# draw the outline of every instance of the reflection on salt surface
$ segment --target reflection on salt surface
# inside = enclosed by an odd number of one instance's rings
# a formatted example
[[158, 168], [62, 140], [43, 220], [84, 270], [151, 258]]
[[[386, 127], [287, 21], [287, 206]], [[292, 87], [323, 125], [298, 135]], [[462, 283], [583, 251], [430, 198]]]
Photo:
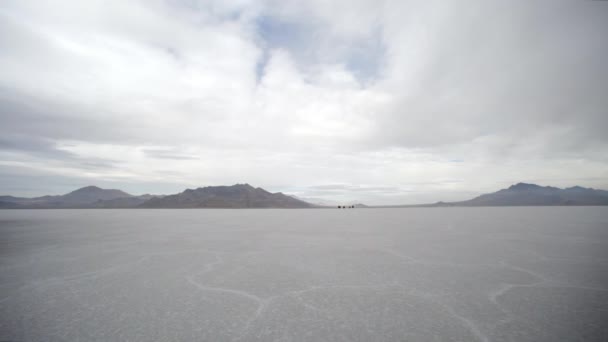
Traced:
[[43, 341], [83, 340], [248, 341], [390, 341], [401, 340], [424, 341], [605, 341], [608, 333], [608, 214], [604, 208], [459, 208], [328, 210], [25, 210], [0, 212], [0, 340]]

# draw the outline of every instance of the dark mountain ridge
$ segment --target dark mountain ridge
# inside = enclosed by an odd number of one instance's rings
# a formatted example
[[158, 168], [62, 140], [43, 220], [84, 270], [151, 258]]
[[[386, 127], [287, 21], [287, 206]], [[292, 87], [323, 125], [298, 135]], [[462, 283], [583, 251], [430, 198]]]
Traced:
[[112, 189], [104, 189], [94, 186], [89, 186], [81, 188], [64, 195], [54, 196], [44, 196], [32, 198], [23, 198], [11, 196], [0, 196], [0, 208], [10, 209], [15, 208], [47, 209], [56, 208], [308, 208], [314, 206], [306, 202], [299, 200], [281, 193], [271, 193], [261, 188], [255, 188], [247, 184], [237, 184], [230, 186], [215, 186], [193, 189], [188, 189], [181, 193], [167, 196], [144, 195], [134, 196], [120, 190]]

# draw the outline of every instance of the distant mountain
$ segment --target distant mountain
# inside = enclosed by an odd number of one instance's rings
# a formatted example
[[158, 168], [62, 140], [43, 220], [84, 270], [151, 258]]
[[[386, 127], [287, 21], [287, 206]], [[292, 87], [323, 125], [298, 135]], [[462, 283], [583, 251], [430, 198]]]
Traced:
[[131, 197], [133, 196], [129, 194], [120, 190], [112, 189], [102, 189], [98, 187], [94, 186], [88, 186], [74, 191], [62, 196], [58, 196], [62, 203], [76, 204], [80, 204], [93, 203], [100, 201], [115, 200], [113, 199]]
[[194, 189], [188, 189], [181, 193], [160, 198], [153, 198], [140, 205], [140, 207], [149, 208], [309, 208], [314, 206], [311, 204], [281, 193], [271, 193], [261, 188], [255, 188], [248, 184], [238, 184], [230, 186], [212, 186]]
[[31, 198], [24, 198], [9, 196], [0, 196], [0, 208], [74, 208], [95, 207], [96, 205], [105, 201], [112, 201], [121, 198], [129, 198], [136, 197], [122, 191], [114, 189], [104, 189], [94, 186], [88, 186], [76, 190], [64, 195], [54, 196], [46, 196]]
[[540, 186], [535, 184], [519, 183], [490, 194], [485, 194], [466, 201], [445, 203], [441, 202], [437, 203], [433, 206], [557, 206], [608, 205], [608, 191], [586, 188], [578, 186], [562, 189], [549, 186]]

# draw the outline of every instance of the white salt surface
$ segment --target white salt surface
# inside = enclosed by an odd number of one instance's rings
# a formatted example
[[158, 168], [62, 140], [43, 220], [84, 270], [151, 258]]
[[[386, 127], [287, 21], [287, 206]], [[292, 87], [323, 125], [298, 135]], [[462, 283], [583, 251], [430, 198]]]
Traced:
[[0, 210], [0, 341], [552, 341], [608, 341], [608, 207], [544, 207], [540, 208], [495, 208], [222, 210]]

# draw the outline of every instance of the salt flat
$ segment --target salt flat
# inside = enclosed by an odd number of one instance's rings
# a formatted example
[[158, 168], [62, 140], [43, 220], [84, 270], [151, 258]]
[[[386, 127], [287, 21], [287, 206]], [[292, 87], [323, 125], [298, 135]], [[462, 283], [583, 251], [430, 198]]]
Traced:
[[481, 208], [236, 210], [0, 210], [0, 341], [421, 341], [608, 341], [608, 208], [599, 207], [522, 207], [518, 208]]

